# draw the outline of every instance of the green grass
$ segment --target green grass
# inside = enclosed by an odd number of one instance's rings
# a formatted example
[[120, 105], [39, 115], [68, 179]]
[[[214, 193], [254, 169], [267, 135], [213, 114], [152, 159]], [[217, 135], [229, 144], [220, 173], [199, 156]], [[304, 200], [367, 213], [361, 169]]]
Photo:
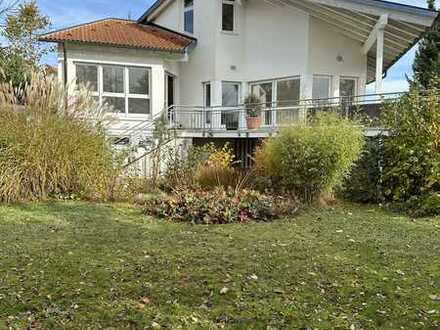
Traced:
[[178, 329], [373, 329], [440, 329], [440, 219], [428, 219], [416, 221], [374, 208], [348, 205], [306, 212], [294, 220], [262, 224], [211, 226], [195, 226], [166, 223], [144, 218], [136, 208], [124, 205], [97, 205], [70, 202], [6, 207], [0, 207], [0, 329], [147, 329], [151, 328]]

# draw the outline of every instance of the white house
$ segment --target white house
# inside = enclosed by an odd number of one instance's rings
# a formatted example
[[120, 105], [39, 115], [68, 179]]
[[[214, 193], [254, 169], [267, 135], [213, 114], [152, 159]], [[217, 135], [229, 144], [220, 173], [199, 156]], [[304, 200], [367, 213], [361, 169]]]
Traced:
[[[290, 120], [301, 118], [300, 105], [316, 104], [312, 100], [330, 100], [331, 104], [340, 102], [346, 97], [363, 99], [367, 84], [375, 81], [377, 95], [382, 93], [382, 80], [388, 69], [419, 41], [422, 35], [435, 24], [438, 15], [436, 11], [379, 0], [157, 0], [136, 22], [111, 18], [53, 32], [41, 37], [41, 41], [59, 43], [59, 77], [74, 90], [75, 83], [88, 83], [99, 100], [112, 105], [120, 120], [112, 129], [114, 135], [129, 136], [141, 130], [146, 135], [151, 128], [151, 120], [165, 111], [170, 111], [170, 119], [188, 143], [202, 143], [207, 139], [232, 139], [240, 146], [244, 139], [259, 138], [269, 135], [286, 117]], [[262, 102], [263, 120], [258, 130], [248, 128], [245, 109], [242, 105], [246, 95], [255, 94]]]

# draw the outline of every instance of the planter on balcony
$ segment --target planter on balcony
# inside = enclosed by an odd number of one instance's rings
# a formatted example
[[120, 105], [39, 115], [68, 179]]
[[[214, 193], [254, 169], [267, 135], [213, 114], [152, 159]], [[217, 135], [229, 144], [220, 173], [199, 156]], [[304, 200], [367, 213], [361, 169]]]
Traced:
[[246, 116], [247, 125], [248, 130], [252, 130], [260, 128], [262, 121], [262, 108], [261, 101], [257, 96], [250, 94], [245, 100], [245, 106], [247, 117]]
[[247, 123], [247, 127], [250, 131], [251, 130], [259, 129], [261, 125], [262, 121], [262, 117], [260, 116], [256, 117], [252, 117], [248, 116], [246, 119]]

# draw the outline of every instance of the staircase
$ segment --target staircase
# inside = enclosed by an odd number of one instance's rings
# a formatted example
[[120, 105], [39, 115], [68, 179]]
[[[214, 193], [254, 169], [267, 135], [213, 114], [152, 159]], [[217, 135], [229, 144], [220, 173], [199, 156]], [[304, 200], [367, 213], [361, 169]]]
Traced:
[[135, 177], [150, 177], [160, 174], [164, 167], [163, 159], [160, 155], [176, 145], [176, 131], [171, 125], [168, 117], [171, 107], [165, 108], [159, 113], [155, 115], [150, 119], [141, 122], [120, 133], [118, 138], [110, 141], [115, 147], [123, 143], [128, 139], [127, 145], [123, 147], [123, 152], [128, 153], [123, 163], [124, 176]]

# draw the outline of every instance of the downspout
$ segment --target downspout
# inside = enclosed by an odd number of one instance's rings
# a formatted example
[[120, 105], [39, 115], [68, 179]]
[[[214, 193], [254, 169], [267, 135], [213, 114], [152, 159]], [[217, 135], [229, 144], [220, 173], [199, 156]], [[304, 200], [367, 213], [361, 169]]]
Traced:
[[67, 64], [68, 66], [67, 55], [66, 44], [64, 41], [62, 45], [63, 53], [63, 62], [64, 60], [63, 67], [63, 74], [64, 86], [67, 87], [68, 81], [68, 69]]
[[69, 94], [68, 87], [68, 66], [66, 44], [64, 41], [62, 45], [63, 53], [63, 70], [64, 90], [64, 96], [65, 94], [64, 101], [64, 105], [66, 112], [68, 108], [68, 92]]

